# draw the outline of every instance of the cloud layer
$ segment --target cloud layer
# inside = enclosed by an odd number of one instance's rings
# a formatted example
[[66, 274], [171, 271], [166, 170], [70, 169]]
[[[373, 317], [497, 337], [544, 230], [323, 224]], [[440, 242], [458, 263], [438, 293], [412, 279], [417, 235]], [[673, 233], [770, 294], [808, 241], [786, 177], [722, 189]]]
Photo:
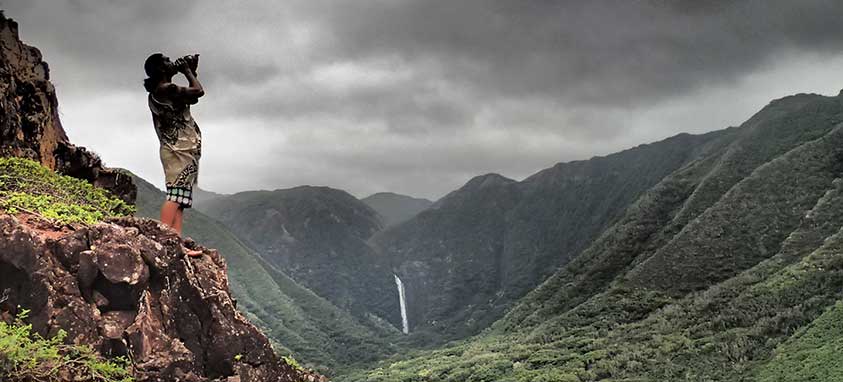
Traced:
[[838, 22], [843, 6], [839, 1], [591, 1], [587, 2], [472, 0], [253, 1], [246, 3], [185, 0], [176, 1], [6, 0], [0, 6], [21, 23], [21, 39], [39, 47], [50, 64], [62, 108], [63, 121], [71, 140], [99, 152], [108, 165], [128, 168], [161, 187], [163, 181], [156, 141], [141, 84], [143, 59], [157, 50], [172, 56], [200, 52], [200, 76], [208, 94], [193, 110], [204, 136], [199, 186], [221, 192], [292, 187], [303, 184], [326, 185], [347, 190], [360, 198], [377, 191], [391, 191], [436, 199], [478, 174], [494, 171], [518, 180], [557, 162], [602, 155], [683, 132], [699, 133], [741, 123], [770, 100], [799, 92], [836, 94], [835, 71], [843, 61], [843, 23]]

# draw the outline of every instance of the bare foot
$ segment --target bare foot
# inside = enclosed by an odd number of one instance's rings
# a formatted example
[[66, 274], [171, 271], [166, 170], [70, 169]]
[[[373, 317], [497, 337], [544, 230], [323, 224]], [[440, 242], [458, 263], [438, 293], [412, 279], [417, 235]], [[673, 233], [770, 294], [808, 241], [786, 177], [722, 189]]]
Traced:
[[203, 255], [203, 251], [199, 250], [195, 250], [184, 248], [184, 253], [189, 257], [200, 257]]

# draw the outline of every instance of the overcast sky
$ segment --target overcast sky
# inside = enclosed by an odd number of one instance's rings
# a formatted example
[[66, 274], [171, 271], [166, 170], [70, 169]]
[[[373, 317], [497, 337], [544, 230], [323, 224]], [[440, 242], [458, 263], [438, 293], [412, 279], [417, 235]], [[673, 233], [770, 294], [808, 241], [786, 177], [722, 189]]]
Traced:
[[684, 132], [699, 133], [739, 125], [771, 100], [802, 92], [836, 95], [843, 86], [843, 22], [842, 1], [676, 1], [378, 0], [210, 1], [0, 0], [0, 8], [19, 22], [22, 40], [41, 49], [58, 92], [62, 122], [72, 142], [98, 152], [108, 166], [128, 168], [163, 189], [163, 173], [144, 89], [142, 63], [149, 54], [160, 51], [172, 57], [200, 52], [199, 73], [207, 94], [192, 110], [204, 137], [198, 186], [218, 192], [286, 188], [307, 184], [341, 188], [360, 198], [383, 190], [436, 199], [477, 175], [494, 172], [519, 180], [555, 163], [603, 155]]

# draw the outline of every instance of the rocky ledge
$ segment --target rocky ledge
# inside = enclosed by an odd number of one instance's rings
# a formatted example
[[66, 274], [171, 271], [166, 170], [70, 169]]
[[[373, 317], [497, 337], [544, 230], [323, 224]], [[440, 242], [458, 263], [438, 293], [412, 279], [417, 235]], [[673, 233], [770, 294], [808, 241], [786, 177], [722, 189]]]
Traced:
[[[0, 293], [6, 296], [0, 305], [0, 318], [8, 320], [20, 309], [30, 309], [30, 319], [34, 330], [46, 336], [53, 336], [61, 329], [67, 330], [69, 341], [79, 344], [89, 344], [106, 356], [125, 356], [131, 360], [137, 381], [256, 381], [325, 381], [325, 377], [289, 365], [274, 353], [267, 338], [239, 312], [229, 290], [225, 261], [216, 250], [203, 247], [190, 240], [184, 240], [174, 231], [154, 220], [132, 217], [111, 218], [99, 224], [57, 227], [34, 216], [0, 214]], [[202, 250], [204, 254], [196, 259], [184, 256], [185, 248]]]
[[79, 178], [110, 191], [128, 203], [134, 203], [137, 191], [129, 175], [105, 166], [99, 156], [83, 147], [70, 143], [58, 115], [58, 102], [55, 88], [50, 81], [49, 65], [43, 61], [41, 52], [36, 48], [25, 44], [19, 39], [18, 25], [15, 21], [4, 16], [0, 9], [0, 156], [14, 156], [32, 159], [57, 172]]

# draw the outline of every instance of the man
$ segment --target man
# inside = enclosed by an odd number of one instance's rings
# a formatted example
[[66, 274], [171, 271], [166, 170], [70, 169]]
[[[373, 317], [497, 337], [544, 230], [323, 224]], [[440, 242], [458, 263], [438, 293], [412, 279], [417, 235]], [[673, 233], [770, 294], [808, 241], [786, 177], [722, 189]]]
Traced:
[[[148, 77], [144, 81], [144, 86], [149, 93], [148, 104], [152, 114], [154, 127], [160, 143], [160, 157], [164, 169], [167, 197], [161, 209], [161, 222], [173, 228], [181, 235], [184, 209], [191, 207], [194, 186], [197, 184], [199, 160], [201, 156], [201, 133], [190, 112], [190, 105], [195, 104], [205, 94], [202, 86], [196, 77], [196, 69], [198, 65], [198, 55], [184, 57], [173, 62], [161, 53], [156, 53], [149, 56], [143, 66]], [[172, 82], [173, 76], [181, 72], [189, 82], [187, 87], [177, 85]], [[202, 256], [202, 251], [187, 250], [186, 255], [193, 257]]]

